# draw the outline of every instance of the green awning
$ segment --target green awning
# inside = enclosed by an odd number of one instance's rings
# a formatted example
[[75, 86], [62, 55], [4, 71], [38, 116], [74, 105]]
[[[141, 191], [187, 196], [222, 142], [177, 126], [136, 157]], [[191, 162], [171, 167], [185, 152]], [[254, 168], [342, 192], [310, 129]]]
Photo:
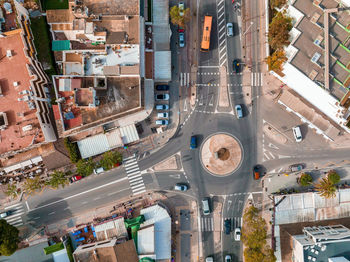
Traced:
[[55, 40], [57, 41], [52, 41], [52, 51], [56, 51], [71, 50], [71, 45], [69, 40]]

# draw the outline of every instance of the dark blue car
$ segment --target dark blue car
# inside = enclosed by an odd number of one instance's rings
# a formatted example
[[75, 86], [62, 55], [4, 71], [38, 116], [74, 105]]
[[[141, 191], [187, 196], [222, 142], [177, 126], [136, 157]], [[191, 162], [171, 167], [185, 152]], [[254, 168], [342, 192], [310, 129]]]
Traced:
[[197, 141], [196, 136], [191, 136], [190, 147], [190, 149], [194, 149], [197, 148]]

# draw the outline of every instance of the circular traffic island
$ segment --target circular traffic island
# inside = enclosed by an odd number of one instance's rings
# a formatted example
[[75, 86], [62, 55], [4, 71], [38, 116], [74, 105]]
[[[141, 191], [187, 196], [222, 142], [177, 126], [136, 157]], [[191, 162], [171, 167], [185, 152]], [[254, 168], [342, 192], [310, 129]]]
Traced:
[[242, 159], [242, 148], [240, 144], [236, 138], [229, 134], [225, 133], [216, 133], [206, 138], [200, 149], [200, 156], [201, 162], [203, 166], [207, 171], [213, 175], [220, 176], [226, 176], [232, 174], [240, 166]]

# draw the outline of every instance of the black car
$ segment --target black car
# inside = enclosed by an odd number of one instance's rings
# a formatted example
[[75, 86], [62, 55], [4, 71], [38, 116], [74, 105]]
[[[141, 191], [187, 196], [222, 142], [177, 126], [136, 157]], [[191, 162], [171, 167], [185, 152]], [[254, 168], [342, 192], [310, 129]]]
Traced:
[[229, 235], [231, 231], [231, 219], [225, 219], [224, 224], [225, 230], [225, 234]]
[[234, 59], [236, 60], [233, 60], [233, 70], [236, 72], [234, 73], [239, 73], [240, 71], [240, 63], [238, 59]]
[[169, 86], [167, 85], [157, 85], [156, 88], [157, 91], [168, 91], [169, 90]]

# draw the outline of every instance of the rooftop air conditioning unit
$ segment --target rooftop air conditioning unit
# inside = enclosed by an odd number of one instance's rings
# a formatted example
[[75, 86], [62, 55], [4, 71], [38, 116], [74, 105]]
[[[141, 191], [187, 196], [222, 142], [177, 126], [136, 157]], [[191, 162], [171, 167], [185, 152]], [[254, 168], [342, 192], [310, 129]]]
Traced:
[[6, 55], [8, 58], [12, 57], [12, 51], [11, 50], [7, 50]]
[[19, 85], [19, 82], [13, 82], [13, 86], [16, 87]]

